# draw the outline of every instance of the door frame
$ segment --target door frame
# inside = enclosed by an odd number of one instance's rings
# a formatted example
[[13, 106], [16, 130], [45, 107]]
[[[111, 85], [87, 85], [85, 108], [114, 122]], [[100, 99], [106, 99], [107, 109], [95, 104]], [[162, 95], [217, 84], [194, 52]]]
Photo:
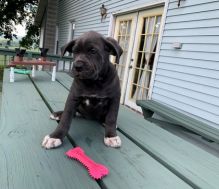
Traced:
[[[122, 16], [122, 15], [136, 12], [149, 9], [154, 8], [161, 6], [164, 6], [163, 12], [160, 29], [160, 34], [158, 38], [157, 52], [155, 56], [153, 72], [152, 72], [150, 84], [149, 86], [148, 99], [151, 99], [152, 97], [153, 87], [154, 83], [155, 75], [157, 68], [158, 58], [160, 53], [161, 43], [163, 35], [164, 28], [167, 14], [168, 6], [170, 0], [156, 0], [158, 1], [154, 1], [143, 4], [140, 6], [133, 7], [133, 8], [111, 13], [110, 17], [108, 33], [108, 36], [112, 37], [114, 36], [116, 21], [116, 17], [118, 16]], [[136, 110], [141, 111], [140, 107]]]
[[[121, 86], [121, 96], [120, 103], [125, 103], [125, 93], [127, 86], [127, 84], [129, 76], [129, 65], [131, 60], [134, 47], [135, 33], [135, 29], [137, 26], [137, 21], [138, 13], [134, 12], [136, 13], [130, 13], [123, 15], [119, 15], [116, 21], [120, 22], [120, 21], [125, 19], [132, 20], [132, 23], [133, 27], [131, 27], [131, 29], [130, 33], [134, 33], [134, 35], [132, 36], [130, 36], [130, 45], [132, 42], [133, 46], [132, 48], [129, 48], [127, 55], [127, 59], [125, 65], [124, 71], [123, 82]], [[114, 31], [118, 33], [119, 31], [119, 25], [116, 25]], [[115, 33], [114, 34], [115, 36]]]
[[[148, 17], [153, 16], [158, 14], [159, 15], [163, 13], [164, 6], [159, 6], [157, 7], [152, 7], [154, 8], [139, 11], [138, 21], [138, 25], [140, 25], [141, 26], [136, 28], [134, 45], [133, 47], [134, 49], [139, 49], [140, 43], [141, 38], [139, 34], [141, 33], [145, 16]], [[134, 68], [136, 64], [137, 62], [138, 53], [136, 50], [132, 53], [131, 57], [134, 61], [131, 62], [131, 67], [132, 65], [133, 69], [130, 70], [129, 74], [130, 74], [127, 82], [128, 84], [125, 96], [125, 102], [124, 104], [138, 111], [141, 111], [141, 108], [136, 104], [134, 99], [130, 99], [131, 94], [133, 86], [133, 84], [132, 84], [135, 71], [136, 71]], [[152, 73], [155, 69], [157, 68], [153, 68]], [[158, 39], [159, 41], [159, 36]], [[155, 55], [156, 56], [157, 52]], [[137, 93], [137, 90], [136, 91]]]

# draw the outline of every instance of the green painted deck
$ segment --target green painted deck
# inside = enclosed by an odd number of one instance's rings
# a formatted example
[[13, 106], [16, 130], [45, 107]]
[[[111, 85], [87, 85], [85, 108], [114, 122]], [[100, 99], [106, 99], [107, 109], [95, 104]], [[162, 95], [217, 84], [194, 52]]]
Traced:
[[[118, 133], [122, 140], [122, 147], [118, 149], [114, 149], [106, 147], [103, 142], [104, 129], [97, 122], [78, 118], [74, 119], [68, 136], [60, 148], [50, 150], [46, 150], [41, 147], [41, 141], [45, 135], [50, 133], [58, 124], [54, 121], [49, 119], [50, 112], [63, 109], [72, 81], [71, 77], [64, 73], [57, 73], [57, 82], [51, 82], [49, 73], [45, 72], [37, 72], [36, 77], [32, 80], [28, 76], [16, 74], [16, 83], [9, 83], [9, 70], [5, 70], [4, 77], [2, 102], [0, 122], [0, 135], [1, 139], [0, 146], [0, 188], [7, 189], [19, 189], [23, 188], [34, 189], [56, 189], [60, 188], [64, 189], [71, 188], [77, 189], [105, 188], [114, 189], [118, 188], [125, 189], [136, 189], [140, 188], [145, 189], [184, 189], [191, 188], [218, 189], [219, 183], [219, 158], [187, 141], [146, 120], [140, 115], [121, 105], [118, 120]], [[87, 173], [86, 169], [76, 161], [67, 158], [64, 153], [73, 146], [81, 146], [92, 159], [105, 165], [109, 168], [111, 174], [99, 181], [92, 180]], [[160, 123], [164, 125], [168, 123]]]

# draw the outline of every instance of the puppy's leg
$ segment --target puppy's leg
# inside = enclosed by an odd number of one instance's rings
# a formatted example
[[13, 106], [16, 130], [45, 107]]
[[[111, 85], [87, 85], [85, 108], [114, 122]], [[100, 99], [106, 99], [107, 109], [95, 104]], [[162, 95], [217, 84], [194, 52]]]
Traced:
[[58, 121], [60, 120], [62, 115], [63, 111], [56, 111], [58, 112], [54, 112], [50, 115], [50, 119]]
[[[54, 112], [50, 115], [50, 119], [58, 121], [62, 120], [61, 119], [61, 117], [63, 113], [63, 111], [56, 111], [58, 112]], [[76, 112], [76, 116], [78, 117], [82, 117], [82, 115], [78, 112]]]
[[63, 139], [66, 135], [67, 134], [70, 127], [73, 115], [77, 114], [76, 113], [76, 109], [78, 105], [79, 102], [78, 99], [75, 99], [73, 94], [73, 90], [70, 90], [67, 101], [66, 102], [64, 110], [62, 114], [61, 119], [57, 127], [54, 132], [49, 135], [46, 135], [43, 140], [42, 145], [43, 148], [49, 149], [57, 147], [61, 145]]
[[[105, 123], [101, 123], [103, 127], [105, 127]], [[116, 125], [116, 130], [118, 127], [118, 125]]]
[[106, 116], [105, 123], [105, 134], [104, 141], [105, 145], [110, 147], [117, 148], [121, 146], [121, 140], [119, 136], [117, 135], [116, 130], [117, 125], [116, 124], [118, 114], [119, 106], [119, 98], [117, 99], [113, 99], [109, 109], [109, 111]]

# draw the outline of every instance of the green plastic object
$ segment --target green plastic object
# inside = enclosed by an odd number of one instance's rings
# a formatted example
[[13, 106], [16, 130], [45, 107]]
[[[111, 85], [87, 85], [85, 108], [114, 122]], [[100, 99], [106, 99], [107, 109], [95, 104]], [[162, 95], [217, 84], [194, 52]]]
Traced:
[[22, 69], [14, 69], [14, 73], [23, 74], [30, 74], [32, 72], [30, 70]]

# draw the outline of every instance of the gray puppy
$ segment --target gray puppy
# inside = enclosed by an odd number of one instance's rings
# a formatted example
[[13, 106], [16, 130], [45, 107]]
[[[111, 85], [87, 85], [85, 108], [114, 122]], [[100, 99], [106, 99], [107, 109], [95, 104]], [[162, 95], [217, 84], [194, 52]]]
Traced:
[[60, 146], [64, 137], [65, 137], [69, 130], [71, 124], [72, 118], [76, 116], [77, 113], [81, 114], [84, 118], [99, 120], [105, 127], [105, 132], [104, 141], [105, 145], [112, 147], [121, 147], [121, 140], [119, 136], [117, 136], [116, 129], [116, 124], [120, 101], [120, 85], [118, 76], [114, 65], [110, 63], [109, 58], [110, 54], [116, 56], [116, 62], [118, 63], [120, 57], [123, 52], [117, 41], [109, 37], [105, 37], [98, 33], [93, 31], [91, 31], [84, 34], [80, 37], [66, 44], [62, 49], [62, 55], [64, 55], [66, 51], [73, 53], [74, 56], [72, 73], [74, 78], [63, 112], [56, 112], [51, 115], [52, 119], [61, 120], [54, 132], [44, 138], [42, 146], [48, 149]]

